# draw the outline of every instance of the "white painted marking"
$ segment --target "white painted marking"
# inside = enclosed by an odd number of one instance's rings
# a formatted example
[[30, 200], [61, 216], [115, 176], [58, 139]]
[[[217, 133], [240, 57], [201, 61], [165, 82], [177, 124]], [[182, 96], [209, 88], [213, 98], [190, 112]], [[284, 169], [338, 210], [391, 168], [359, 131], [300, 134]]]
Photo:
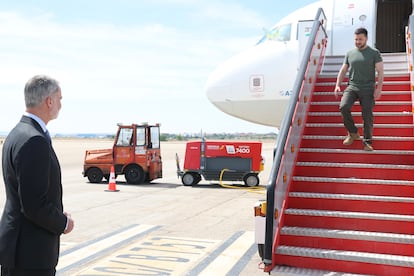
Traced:
[[152, 236], [139, 241], [123, 249], [114, 252], [109, 256], [100, 260], [92, 265], [84, 269], [76, 275], [90, 276], [119, 275], [183, 275], [192, 266], [210, 253], [220, 242], [216, 240], [192, 239], [188, 238], [172, 237]]
[[119, 233], [98, 241], [87, 246], [79, 249], [60, 257], [58, 265], [56, 269], [58, 271], [71, 265], [78, 262], [88, 258], [92, 256], [98, 252], [109, 248], [115, 244], [119, 243], [148, 230], [154, 227], [153, 225], [137, 225]]
[[251, 247], [254, 242], [254, 232], [250, 231], [246, 232], [242, 235], [225, 250], [209, 265], [199, 274], [200, 276], [221, 275], [226, 275], [232, 268], [246, 251]]

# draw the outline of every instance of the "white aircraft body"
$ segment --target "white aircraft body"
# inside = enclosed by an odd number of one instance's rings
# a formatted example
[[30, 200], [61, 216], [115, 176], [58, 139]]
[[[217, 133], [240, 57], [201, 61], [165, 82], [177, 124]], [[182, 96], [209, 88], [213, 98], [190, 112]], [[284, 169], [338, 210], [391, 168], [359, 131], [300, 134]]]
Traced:
[[400, 52], [405, 51], [405, 29], [412, 7], [412, 0], [322, 0], [306, 6], [286, 16], [261, 38], [257, 44], [246, 50], [232, 57], [216, 68], [208, 78], [205, 89], [208, 99], [218, 108], [224, 112], [238, 118], [263, 125], [279, 127], [282, 121], [296, 77], [313, 21], [316, 15], [318, 8], [322, 8], [327, 18], [327, 24], [328, 44], [325, 55], [343, 55], [354, 47], [354, 30], [362, 26], [368, 30], [368, 45], [374, 46], [383, 52]]

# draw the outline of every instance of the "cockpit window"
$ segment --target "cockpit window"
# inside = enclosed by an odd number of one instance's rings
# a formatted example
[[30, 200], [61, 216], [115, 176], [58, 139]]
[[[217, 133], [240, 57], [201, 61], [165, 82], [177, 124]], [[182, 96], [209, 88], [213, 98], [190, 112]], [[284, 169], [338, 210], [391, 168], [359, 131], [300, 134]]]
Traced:
[[269, 31], [265, 30], [265, 35], [261, 38], [257, 44], [258, 44], [262, 43], [268, 40], [275, 41], [280, 41], [284, 42], [286, 41], [290, 41], [291, 33], [291, 24], [284, 24], [286, 25], [277, 26], [271, 30]]

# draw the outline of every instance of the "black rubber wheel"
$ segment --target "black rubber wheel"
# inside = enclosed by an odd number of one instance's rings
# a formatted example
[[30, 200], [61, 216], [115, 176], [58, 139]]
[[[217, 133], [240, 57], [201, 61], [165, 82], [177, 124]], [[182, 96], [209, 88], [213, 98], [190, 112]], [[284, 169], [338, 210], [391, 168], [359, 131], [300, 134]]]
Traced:
[[125, 170], [124, 175], [125, 173], [125, 178], [128, 184], [141, 184], [144, 182], [145, 178], [144, 172], [142, 168], [140, 166], [136, 165], [129, 165]]
[[252, 187], [260, 185], [259, 184], [259, 179], [257, 175], [258, 174], [249, 173], [244, 176], [243, 180], [246, 186]]
[[195, 173], [187, 172], [189, 173], [184, 173], [184, 175], [182, 177], [182, 182], [184, 186], [192, 186], [198, 184], [201, 180], [201, 176], [199, 174]]
[[103, 177], [103, 173], [99, 168], [93, 167], [94, 168], [90, 168], [87, 173], [87, 176], [90, 183], [100, 183], [102, 181]]
[[196, 177], [194, 185], [198, 184], [202, 179], [202, 178], [200, 174], [196, 174]]

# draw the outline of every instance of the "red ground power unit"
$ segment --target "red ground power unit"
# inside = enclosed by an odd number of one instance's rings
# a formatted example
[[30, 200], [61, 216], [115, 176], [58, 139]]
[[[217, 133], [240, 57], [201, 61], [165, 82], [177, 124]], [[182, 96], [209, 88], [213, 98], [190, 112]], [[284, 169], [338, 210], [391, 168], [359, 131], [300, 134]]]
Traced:
[[180, 169], [179, 160], [177, 154], [177, 174], [181, 177], [183, 185], [189, 186], [198, 184], [201, 181], [202, 177], [206, 180], [242, 181], [248, 186], [255, 186], [259, 185], [258, 173], [262, 171], [264, 167], [264, 161], [261, 154], [262, 142], [242, 141], [208, 141], [203, 140], [187, 142], [183, 170]]

